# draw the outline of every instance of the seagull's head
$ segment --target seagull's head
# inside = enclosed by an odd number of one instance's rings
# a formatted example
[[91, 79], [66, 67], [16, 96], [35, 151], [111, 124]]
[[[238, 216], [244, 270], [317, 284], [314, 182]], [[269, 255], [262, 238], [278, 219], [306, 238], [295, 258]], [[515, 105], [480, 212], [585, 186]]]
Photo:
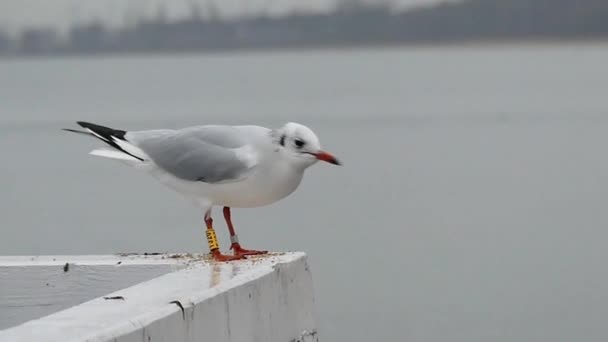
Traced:
[[293, 163], [304, 168], [308, 167], [320, 160], [336, 165], [340, 165], [340, 162], [331, 154], [322, 150], [319, 140], [315, 133], [309, 128], [301, 124], [290, 122], [277, 130], [276, 135], [277, 143], [283, 151], [285, 156]]

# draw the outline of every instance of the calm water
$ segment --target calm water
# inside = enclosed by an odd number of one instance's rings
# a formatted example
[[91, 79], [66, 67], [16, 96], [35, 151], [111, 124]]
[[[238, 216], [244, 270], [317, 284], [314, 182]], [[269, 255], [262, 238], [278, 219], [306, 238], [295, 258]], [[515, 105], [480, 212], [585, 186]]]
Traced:
[[[608, 45], [525, 46], [297, 52], [269, 54], [12, 61], [0, 61], [0, 237], [0, 254], [63, 254], [162, 251], [206, 251], [200, 211], [148, 177], [117, 163], [85, 154], [98, 143], [58, 131], [78, 118], [127, 129], [171, 127], [210, 123], [252, 123], [275, 126], [291, 120], [308, 124], [317, 131], [325, 147], [339, 156], [346, 166], [317, 165], [309, 171], [300, 189], [286, 200], [268, 207], [234, 211], [234, 219], [245, 247], [308, 252], [316, 286], [319, 327], [323, 341], [606, 341], [608, 337], [608, 274], [606, 270], [608, 230], [608, 101]], [[228, 243], [225, 227], [217, 225], [224, 245]]]

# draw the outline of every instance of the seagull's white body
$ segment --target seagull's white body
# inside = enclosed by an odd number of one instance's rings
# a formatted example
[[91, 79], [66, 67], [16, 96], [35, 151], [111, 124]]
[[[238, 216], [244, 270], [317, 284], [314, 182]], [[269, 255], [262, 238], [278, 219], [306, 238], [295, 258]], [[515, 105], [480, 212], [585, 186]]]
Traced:
[[[320, 150], [320, 145], [314, 133], [304, 126], [291, 123], [279, 129], [273, 129], [257, 126], [204, 126], [192, 127], [181, 130], [160, 130], [125, 132], [93, 124], [78, 122], [90, 133], [113, 147], [94, 150], [90, 154], [108, 158], [117, 159], [148, 173], [167, 186], [190, 199], [207, 212], [214, 206], [237, 207], [243, 208], [264, 206], [275, 202], [291, 194], [300, 184], [305, 170], [319, 159], [339, 164], [332, 156]], [[295, 140], [303, 146], [296, 146]]]
[[251, 129], [247, 130], [250, 145], [236, 152], [242, 158], [256, 164], [254, 168], [246, 177], [230, 182], [223, 182], [210, 184], [203, 182], [194, 182], [181, 179], [166, 171], [151, 161], [147, 163], [138, 163], [132, 162], [131, 164], [149, 173], [162, 183], [194, 201], [203, 208], [214, 206], [225, 206], [239, 208], [248, 208], [269, 205], [286, 197], [296, 190], [302, 180], [305, 169], [291, 164], [280, 154], [272, 143], [268, 129], [261, 127], [256, 127], [260, 129]]

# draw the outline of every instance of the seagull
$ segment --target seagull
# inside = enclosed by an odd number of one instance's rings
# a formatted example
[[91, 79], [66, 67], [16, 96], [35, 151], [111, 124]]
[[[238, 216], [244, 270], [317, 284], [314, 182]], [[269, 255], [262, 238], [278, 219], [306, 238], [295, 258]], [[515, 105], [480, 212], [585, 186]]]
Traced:
[[[279, 128], [272, 129], [254, 125], [240, 126], [216, 125], [193, 126], [177, 130], [169, 129], [130, 131], [115, 129], [87, 122], [77, 121], [84, 130], [63, 129], [67, 131], [92, 136], [104, 142], [108, 146], [90, 151], [91, 155], [118, 160], [150, 174], [159, 181], [192, 201], [203, 210], [207, 241], [213, 260], [226, 261], [242, 259], [249, 255], [264, 254], [268, 251], [249, 250], [241, 247], [231, 219], [231, 208], [250, 208], [268, 205], [278, 201], [289, 195], [299, 186], [305, 170], [320, 160], [336, 165], [341, 164], [333, 155], [322, 150], [319, 139], [311, 129], [301, 124], [290, 122]], [[230, 235], [232, 255], [221, 254], [211, 215], [213, 206], [223, 206], [223, 213]]]

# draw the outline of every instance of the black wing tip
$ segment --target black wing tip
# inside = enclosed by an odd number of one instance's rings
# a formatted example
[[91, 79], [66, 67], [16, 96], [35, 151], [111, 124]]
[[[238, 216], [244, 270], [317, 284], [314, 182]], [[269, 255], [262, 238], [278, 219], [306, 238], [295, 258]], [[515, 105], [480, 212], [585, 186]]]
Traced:
[[100, 135], [106, 139], [110, 139], [112, 137], [119, 138], [117, 139], [125, 140], [124, 135], [125, 137], [126, 131], [112, 128], [88, 122], [82, 121], [75, 122], [82, 127], [89, 130], [94, 132]]
[[[77, 124], [91, 132], [90, 134], [95, 136], [106, 143], [120, 151], [125, 153], [141, 161], [145, 160], [144, 159], [129, 152], [120, 147], [114, 140], [115, 138], [121, 140], [126, 141], [125, 137], [126, 131], [112, 128], [83, 121], [77, 121]], [[73, 132], [74, 130], [66, 129]]]
[[76, 123], [80, 126], [84, 128], [91, 129], [93, 129], [97, 127], [104, 127], [102, 126], [88, 122], [82, 121], [77, 121]]

